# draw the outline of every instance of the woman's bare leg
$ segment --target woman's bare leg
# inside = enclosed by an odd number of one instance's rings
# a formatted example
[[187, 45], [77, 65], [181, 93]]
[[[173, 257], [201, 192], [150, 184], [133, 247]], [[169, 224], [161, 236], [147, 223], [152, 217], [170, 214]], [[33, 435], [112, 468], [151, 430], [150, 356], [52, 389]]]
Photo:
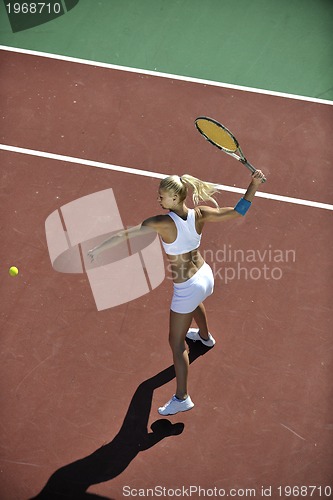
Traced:
[[180, 399], [185, 399], [188, 395], [188, 389], [187, 384], [188, 376], [189, 360], [185, 342], [186, 334], [191, 324], [193, 316], [193, 313], [183, 314], [177, 313], [173, 311], [170, 311], [170, 321], [169, 342], [173, 355], [173, 359], [175, 370], [177, 387], [175, 396]]
[[205, 308], [203, 303], [200, 303], [198, 307], [195, 310], [193, 314], [193, 318], [197, 325], [199, 329], [199, 333], [201, 337], [205, 340], [208, 340], [208, 328], [206, 312]]

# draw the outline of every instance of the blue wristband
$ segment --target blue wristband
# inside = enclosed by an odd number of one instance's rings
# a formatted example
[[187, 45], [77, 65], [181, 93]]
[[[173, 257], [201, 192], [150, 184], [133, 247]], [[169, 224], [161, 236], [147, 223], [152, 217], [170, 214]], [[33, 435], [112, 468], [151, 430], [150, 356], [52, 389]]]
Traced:
[[244, 216], [247, 212], [251, 205], [251, 202], [243, 198], [241, 198], [235, 206], [234, 209], [237, 212], [241, 215]]

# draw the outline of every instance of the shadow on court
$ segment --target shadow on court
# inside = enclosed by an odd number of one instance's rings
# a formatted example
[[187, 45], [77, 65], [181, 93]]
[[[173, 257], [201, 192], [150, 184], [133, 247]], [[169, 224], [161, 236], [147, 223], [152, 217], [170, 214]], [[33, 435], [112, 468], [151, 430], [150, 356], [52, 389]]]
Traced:
[[[65, 498], [75, 500], [85, 499], [114, 500], [109, 498], [86, 492], [88, 488], [93, 485], [111, 480], [123, 472], [139, 452], [147, 450], [165, 438], [181, 434], [185, 428], [183, 423], [171, 423], [169, 419], [161, 418], [152, 423], [150, 433], [147, 428], [154, 390], [171, 381], [176, 376], [173, 365], [141, 383], [136, 390], [131, 401], [121, 429], [112, 441], [98, 449], [90, 455], [62, 467], [52, 475], [41, 492], [31, 500], [59, 500]], [[187, 341], [189, 348], [189, 358], [191, 363], [211, 349], [198, 342], [193, 342]]]

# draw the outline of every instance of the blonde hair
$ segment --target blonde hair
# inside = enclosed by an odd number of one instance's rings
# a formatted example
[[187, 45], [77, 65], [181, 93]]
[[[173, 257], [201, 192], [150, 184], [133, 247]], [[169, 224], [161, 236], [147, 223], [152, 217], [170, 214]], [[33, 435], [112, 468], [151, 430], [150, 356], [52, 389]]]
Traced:
[[217, 184], [212, 183], [201, 180], [188, 174], [185, 174], [180, 177], [176, 175], [169, 176], [163, 179], [160, 184], [160, 189], [173, 192], [175, 195], [179, 195], [181, 201], [186, 199], [188, 192], [188, 188], [191, 188], [193, 193], [192, 198], [195, 206], [202, 201], [211, 201], [217, 208], [219, 203], [212, 197], [218, 191]]

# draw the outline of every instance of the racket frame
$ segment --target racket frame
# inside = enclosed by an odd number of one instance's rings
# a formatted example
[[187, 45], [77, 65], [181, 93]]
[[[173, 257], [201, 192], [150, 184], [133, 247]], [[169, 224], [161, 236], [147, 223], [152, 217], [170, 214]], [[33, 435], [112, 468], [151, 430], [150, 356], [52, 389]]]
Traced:
[[[253, 173], [257, 170], [250, 162], [249, 163], [243, 153], [237, 140], [228, 128], [223, 125], [214, 119], [206, 116], [200, 116], [195, 119], [195, 125], [200, 134], [209, 142], [216, 147], [239, 161], [247, 168]], [[197, 123], [198, 120], [205, 120], [213, 123], [226, 132], [232, 139], [235, 143], [236, 147], [235, 151], [233, 152], [219, 145], [209, 138], [200, 128]], [[239, 154], [235, 153], [238, 151]]]

